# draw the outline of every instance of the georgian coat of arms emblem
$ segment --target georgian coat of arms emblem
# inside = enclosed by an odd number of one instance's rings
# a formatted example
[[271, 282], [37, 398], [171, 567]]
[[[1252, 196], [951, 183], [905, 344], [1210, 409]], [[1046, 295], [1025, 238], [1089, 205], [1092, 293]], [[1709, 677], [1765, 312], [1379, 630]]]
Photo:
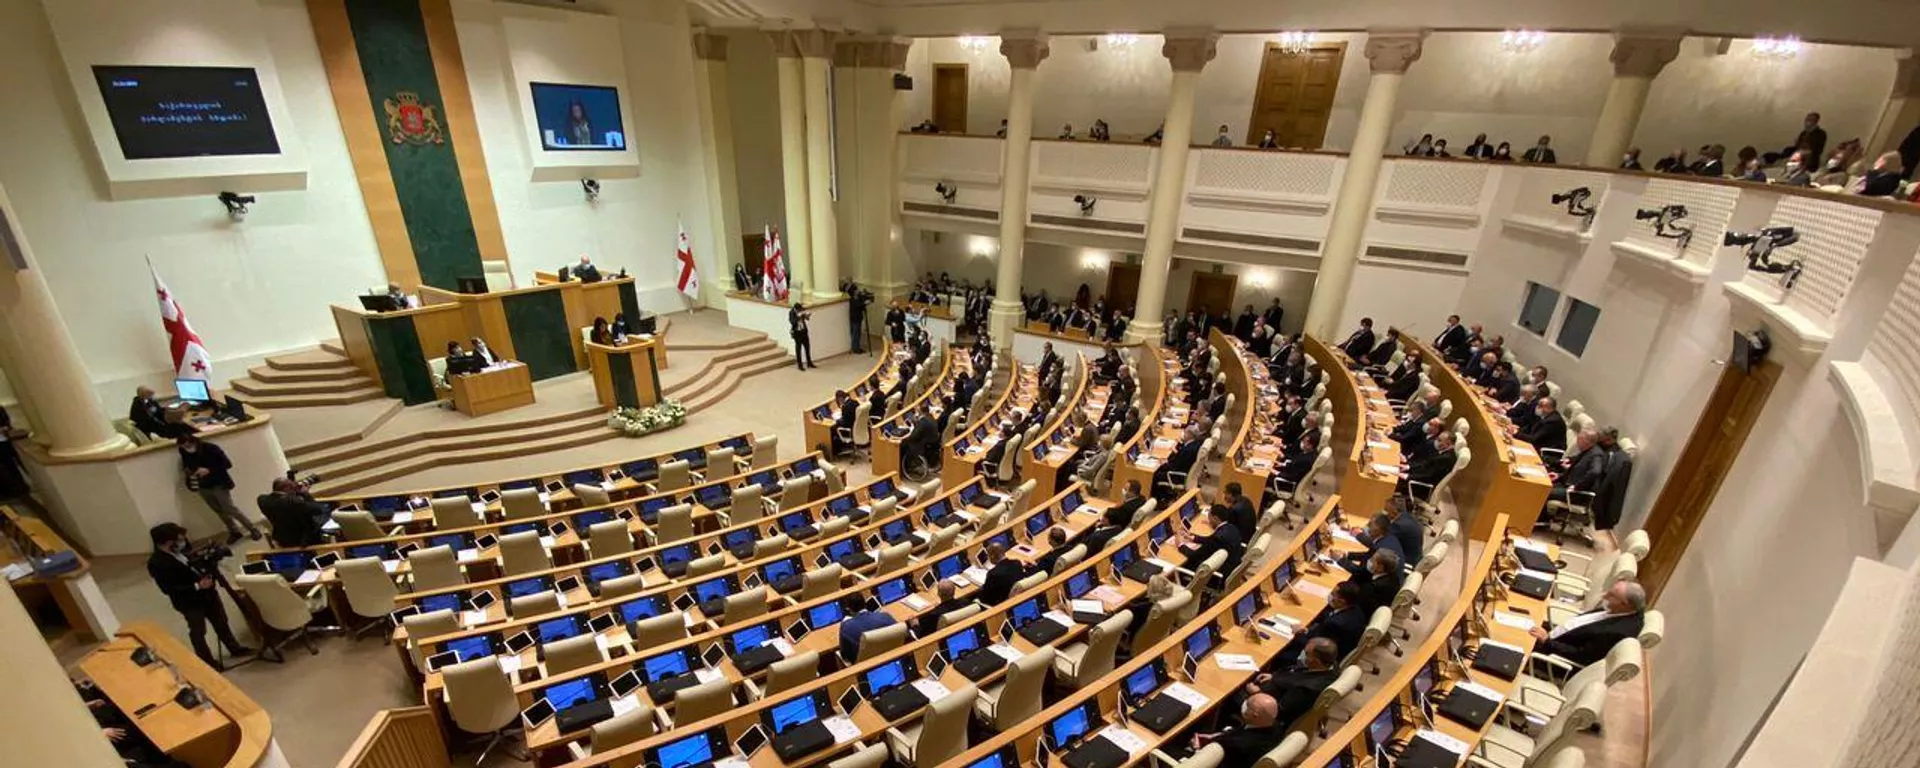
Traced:
[[423, 104], [417, 92], [401, 91], [384, 100], [383, 104], [387, 117], [387, 125], [390, 141], [395, 144], [410, 144], [414, 145], [443, 144], [444, 138], [436, 107]]

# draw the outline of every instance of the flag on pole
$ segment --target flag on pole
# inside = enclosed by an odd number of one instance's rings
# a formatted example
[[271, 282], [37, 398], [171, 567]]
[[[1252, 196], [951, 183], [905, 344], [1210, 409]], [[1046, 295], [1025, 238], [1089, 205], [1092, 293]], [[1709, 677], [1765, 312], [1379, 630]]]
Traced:
[[768, 228], [769, 235], [766, 241], [766, 249], [763, 256], [765, 279], [764, 300], [784, 303], [789, 297], [788, 278], [784, 253], [779, 237], [778, 231]]
[[179, 378], [185, 378], [206, 380], [211, 378], [211, 357], [200, 338], [191, 328], [180, 305], [165, 284], [149, 260], [150, 271], [159, 303], [162, 324], [168, 335], [170, 353]]
[[678, 264], [678, 274], [677, 287], [681, 293], [691, 299], [698, 300], [700, 285], [689, 239], [682, 223], [679, 227], [676, 257]]
[[761, 298], [766, 301], [775, 301], [774, 288], [775, 277], [773, 235], [770, 226], [763, 226], [763, 244], [762, 255], [763, 259], [761, 289]]

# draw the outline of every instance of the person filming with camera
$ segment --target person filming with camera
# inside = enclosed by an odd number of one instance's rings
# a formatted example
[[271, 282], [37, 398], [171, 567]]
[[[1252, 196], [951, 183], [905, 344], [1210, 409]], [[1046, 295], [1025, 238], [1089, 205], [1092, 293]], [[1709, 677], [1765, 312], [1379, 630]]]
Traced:
[[146, 565], [149, 574], [174, 607], [187, 621], [189, 638], [197, 656], [217, 671], [225, 670], [206, 642], [206, 631], [210, 623], [221, 643], [231, 656], [251, 656], [255, 651], [242, 645], [233, 635], [217, 587], [222, 578], [217, 569], [218, 560], [232, 553], [218, 546], [193, 549], [186, 529], [177, 523], [162, 523], [149, 530], [154, 549]]

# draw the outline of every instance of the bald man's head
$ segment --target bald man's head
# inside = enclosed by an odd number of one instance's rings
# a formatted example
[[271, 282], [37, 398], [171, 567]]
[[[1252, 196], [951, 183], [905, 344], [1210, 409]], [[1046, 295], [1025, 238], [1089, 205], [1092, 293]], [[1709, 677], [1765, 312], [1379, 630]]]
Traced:
[[1241, 712], [1241, 719], [1244, 726], [1251, 729], [1270, 727], [1275, 724], [1278, 714], [1278, 702], [1274, 697], [1266, 693], [1257, 693], [1247, 698], [1243, 704]]

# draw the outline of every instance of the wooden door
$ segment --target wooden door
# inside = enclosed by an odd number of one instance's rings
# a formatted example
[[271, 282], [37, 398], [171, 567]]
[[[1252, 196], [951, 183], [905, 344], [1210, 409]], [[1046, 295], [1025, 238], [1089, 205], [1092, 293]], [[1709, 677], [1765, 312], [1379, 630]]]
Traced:
[[1778, 363], [1766, 361], [1749, 373], [1727, 365], [1650, 513], [1644, 527], [1654, 545], [1649, 553], [1639, 564], [1638, 579], [1648, 592], [1649, 600], [1656, 600], [1690, 543], [1719, 488], [1737, 458], [1782, 370]]
[[968, 128], [968, 69], [966, 64], [935, 64], [934, 76], [932, 119], [943, 133], [966, 133]]
[[[743, 263], [750, 278], [764, 274], [764, 249], [767, 236], [763, 233], [742, 234], [743, 244]], [[727, 285], [732, 286], [731, 275], [729, 275]]]
[[1192, 274], [1186, 309], [1217, 317], [1224, 315], [1230, 318], [1234, 316], [1233, 301], [1237, 285], [1237, 275], [1197, 271]]
[[1287, 53], [1275, 42], [1267, 45], [1257, 85], [1246, 145], [1257, 146], [1267, 129], [1275, 130], [1280, 147], [1318, 149], [1323, 145], [1346, 48], [1346, 42], [1315, 45], [1302, 54]]
[[[1131, 314], [1136, 306], [1141, 275], [1141, 266], [1137, 264], [1114, 262], [1109, 265], [1109, 274], [1105, 294], [1109, 306], [1123, 310]], [[1149, 320], [1157, 320], [1157, 318], [1143, 318]]]

